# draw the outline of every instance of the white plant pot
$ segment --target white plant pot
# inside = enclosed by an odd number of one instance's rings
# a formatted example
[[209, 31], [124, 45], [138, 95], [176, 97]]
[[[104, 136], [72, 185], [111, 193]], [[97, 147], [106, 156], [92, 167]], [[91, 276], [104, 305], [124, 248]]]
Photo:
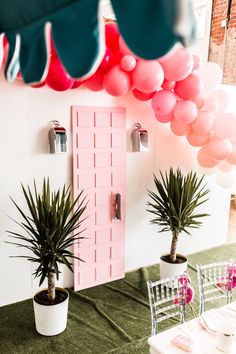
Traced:
[[[184, 273], [187, 269], [187, 262], [188, 262], [187, 258], [186, 257], [179, 254], [176, 255], [184, 258], [186, 258], [186, 261], [182, 263], [170, 263], [165, 261], [160, 258], [160, 279], [163, 279], [175, 276], [179, 276]], [[169, 254], [164, 254], [161, 256], [165, 256]]]
[[35, 318], [35, 323], [37, 332], [45, 336], [53, 336], [59, 334], [65, 330], [67, 326], [68, 302], [69, 304], [69, 293], [65, 289], [55, 288], [61, 290], [67, 294], [67, 298], [62, 302], [58, 304], [52, 305], [43, 305], [38, 303], [33, 299], [34, 312]]

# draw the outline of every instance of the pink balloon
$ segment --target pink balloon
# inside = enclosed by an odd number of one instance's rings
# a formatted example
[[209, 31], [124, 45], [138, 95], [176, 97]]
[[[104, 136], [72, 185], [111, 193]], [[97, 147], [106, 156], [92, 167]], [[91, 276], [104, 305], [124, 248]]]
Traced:
[[204, 146], [198, 151], [197, 158], [198, 162], [200, 166], [206, 168], [210, 168], [215, 166], [220, 162], [216, 160], [210, 155], [208, 150], [206, 146]]
[[226, 161], [231, 164], [234, 165], [236, 165], [236, 144], [233, 144], [232, 147], [232, 151], [230, 155], [228, 156]]
[[202, 84], [200, 79], [196, 74], [192, 73], [187, 77], [187, 78], [181, 81], [177, 82], [174, 90], [178, 96], [186, 100], [191, 100], [195, 99], [200, 96], [202, 89]]
[[192, 130], [189, 133], [186, 137], [189, 144], [196, 147], [200, 147], [204, 145], [208, 142], [209, 138], [209, 135], [207, 134], [199, 134]]
[[231, 171], [234, 167], [233, 165], [229, 163], [225, 160], [224, 160], [220, 162], [218, 166], [218, 169], [223, 172], [227, 172]]
[[176, 96], [172, 92], [165, 90], [161, 90], [156, 92], [152, 99], [151, 104], [154, 111], [157, 115], [167, 115], [173, 112], [175, 106], [177, 102]]
[[191, 125], [189, 124], [183, 124], [179, 122], [174, 119], [171, 122], [170, 127], [173, 133], [178, 136], [184, 136], [188, 134], [191, 130]]
[[174, 109], [174, 116], [177, 121], [184, 124], [188, 124], [193, 122], [196, 118], [198, 114], [198, 110], [196, 104], [191, 101], [185, 100], [187, 101], [183, 101], [177, 102], [177, 103]]
[[158, 121], [162, 123], [167, 123], [172, 121], [173, 119], [174, 118], [172, 113], [165, 115], [160, 115], [156, 113], [155, 112], [155, 116]]
[[132, 95], [133, 93], [134, 97], [141, 101], [145, 101], [149, 100], [155, 95], [156, 91], [149, 93], [145, 93], [140, 91], [136, 89], [132, 90]]
[[98, 71], [97, 72], [85, 81], [84, 84], [87, 88], [93, 91], [99, 91], [103, 90], [103, 77], [104, 77], [102, 72]]
[[199, 134], [209, 134], [211, 131], [213, 127], [215, 119], [215, 117], [212, 113], [204, 111], [199, 111], [198, 115], [196, 119], [192, 124], [192, 128], [194, 131], [195, 132]]
[[104, 88], [106, 92], [113, 96], [121, 96], [127, 94], [131, 86], [130, 78], [128, 74], [121, 70], [119, 66], [117, 65], [112, 68], [105, 76], [103, 82]]
[[136, 66], [136, 60], [134, 56], [130, 55], [127, 55], [123, 56], [120, 63], [121, 69], [128, 72], [134, 70]]
[[172, 81], [164, 80], [162, 86], [163, 89], [166, 90], [170, 91], [175, 88], [176, 82]]
[[193, 55], [193, 60], [194, 64], [193, 66], [193, 70], [196, 70], [200, 68], [201, 64], [201, 57], [197, 55]]
[[156, 61], [152, 61], [138, 60], [136, 66], [136, 67], [132, 73], [133, 84], [135, 88], [143, 92], [148, 93], [152, 92], [160, 88], [164, 80], [164, 73], [162, 68], [160, 64]]
[[206, 111], [213, 112], [217, 111], [218, 107], [217, 99], [210, 94], [207, 94], [204, 98], [204, 104], [203, 109]]
[[229, 139], [235, 135], [236, 133], [236, 115], [232, 113], [222, 113], [217, 116], [213, 129], [216, 136], [222, 138], [229, 138]]
[[196, 105], [198, 109], [199, 109], [203, 108], [205, 103], [205, 99], [202, 97], [198, 97], [198, 98], [193, 100], [193, 101]]
[[217, 113], [220, 113], [225, 112], [229, 105], [229, 96], [227, 92], [221, 89], [217, 89], [212, 91], [211, 94], [216, 100], [218, 105], [217, 106]]
[[222, 80], [223, 74], [221, 69], [219, 65], [213, 62], [207, 62], [199, 68], [199, 70], [195, 73], [201, 78], [203, 86], [203, 91], [205, 92], [209, 92], [216, 88], [221, 82]]
[[217, 137], [214, 137], [210, 138], [207, 144], [207, 148], [209, 153], [212, 157], [213, 159], [218, 160], [223, 160], [229, 156], [232, 152], [232, 146], [231, 142], [227, 139], [222, 139]]
[[179, 48], [179, 49], [173, 52], [173, 54], [166, 57], [160, 58], [159, 61], [161, 64], [163, 68], [165, 76], [165, 79], [171, 81], [179, 81], [184, 79], [192, 72], [193, 66], [193, 58], [189, 51], [187, 49], [183, 48]]

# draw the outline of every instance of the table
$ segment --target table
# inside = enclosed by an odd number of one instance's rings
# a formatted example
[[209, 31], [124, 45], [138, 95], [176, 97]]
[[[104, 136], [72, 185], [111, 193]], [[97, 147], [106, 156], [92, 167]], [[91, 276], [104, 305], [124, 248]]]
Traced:
[[[170, 342], [172, 338], [179, 334], [191, 336], [195, 342], [195, 348], [192, 354], [222, 354], [222, 351], [216, 349], [217, 336], [213, 333], [209, 333], [201, 324], [201, 319], [202, 318], [198, 317], [184, 323], [173, 327], [149, 338], [148, 343], [150, 346], [150, 354], [183, 354], [187, 352], [175, 346]], [[217, 309], [210, 310], [205, 313], [205, 315], [210, 316], [214, 321], [214, 318], [218, 319], [222, 322], [224, 321], [230, 320], [231, 323], [235, 321], [235, 327], [236, 325], [236, 302], [226, 305]], [[236, 339], [234, 339], [231, 354], [236, 354]]]

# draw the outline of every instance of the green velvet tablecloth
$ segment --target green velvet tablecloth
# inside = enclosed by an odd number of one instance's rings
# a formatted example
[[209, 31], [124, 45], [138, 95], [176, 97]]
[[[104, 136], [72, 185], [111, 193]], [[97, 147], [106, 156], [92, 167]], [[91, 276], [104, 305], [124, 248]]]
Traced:
[[[143, 354], [148, 353], [147, 339], [151, 330], [150, 313], [147, 294], [146, 281], [159, 279], [159, 265], [154, 265], [149, 267], [141, 268], [136, 271], [128, 273], [124, 279], [78, 292], [70, 291], [70, 299], [68, 325], [66, 332], [54, 337], [43, 337], [35, 331], [32, 300], [28, 300], [5, 306], [0, 308], [0, 354], [25, 354], [29, 353], [46, 354], [56, 353], [65, 354], [103, 354], [107, 353], [114, 354]], [[236, 254], [236, 243], [196, 253], [189, 256], [189, 271], [192, 283], [196, 290], [193, 306], [198, 314], [198, 297], [196, 267], [196, 263], [210, 263], [216, 261], [234, 259]], [[178, 322], [173, 319], [161, 323], [159, 329], [164, 330]], [[187, 320], [194, 316], [192, 309], [188, 307], [187, 314]], [[212, 308], [216, 304], [211, 304]]]

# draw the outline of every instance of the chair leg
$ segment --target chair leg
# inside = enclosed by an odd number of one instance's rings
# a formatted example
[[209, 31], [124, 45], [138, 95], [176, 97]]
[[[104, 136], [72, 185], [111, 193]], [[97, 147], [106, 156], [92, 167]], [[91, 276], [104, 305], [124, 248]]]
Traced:
[[203, 296], [200, 296], [200, 302], [199, 311], [199, 315], [203, 315], [202, 314], [205, 310], [205, 302]]

